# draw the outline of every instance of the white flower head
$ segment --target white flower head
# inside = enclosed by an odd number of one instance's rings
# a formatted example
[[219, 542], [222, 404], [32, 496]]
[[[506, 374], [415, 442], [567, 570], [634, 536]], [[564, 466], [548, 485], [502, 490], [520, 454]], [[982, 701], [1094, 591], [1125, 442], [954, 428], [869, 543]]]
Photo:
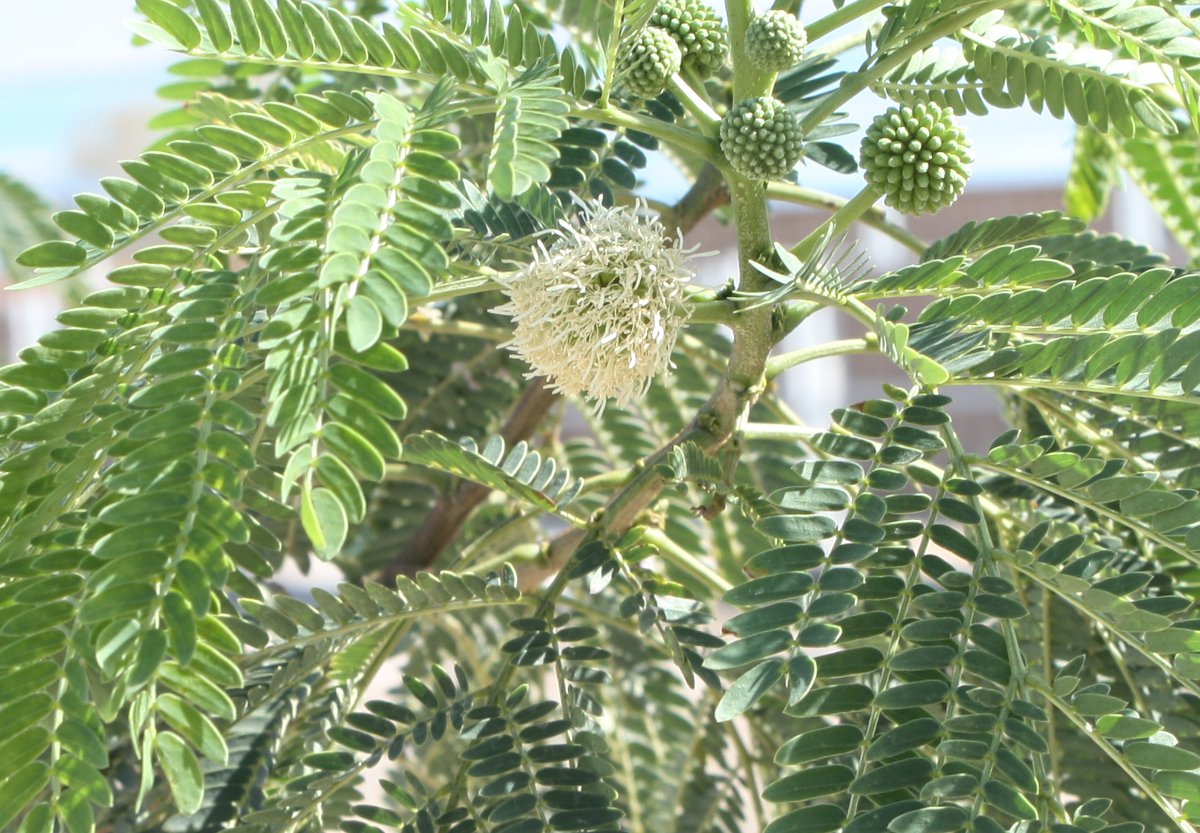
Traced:
[[622, 404], [644, 395], [653, 379], [671, 367], [670, 357], [686, 313], [681, 301], [684, 286], [694, 275], [679, 241], [669, 242], [658, 219], [644, 215], [645, 205], [630, 207], [587, 206], [577, 224], [562, 223], [549, 247], [539, 241], [532, 262], [502, 281], [509, 301], [494, 311], [509, 315], [515, 323], [513, 339], [505, 344], [532, 368], [525, 376], [546, 376], [553, 390], [572, 396], [585, 395], [601, 409], [609, 397]]

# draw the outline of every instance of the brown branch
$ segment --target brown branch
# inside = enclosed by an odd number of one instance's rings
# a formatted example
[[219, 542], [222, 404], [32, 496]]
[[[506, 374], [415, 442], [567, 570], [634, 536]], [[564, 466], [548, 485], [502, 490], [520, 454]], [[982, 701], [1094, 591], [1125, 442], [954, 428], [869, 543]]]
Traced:
[[690, 189], [673, 208], [670, 214], [662, 218], [664, 225], [671, 230], [677, 229], [681, 236], [691, 231], [702, 219], [718, 208], [730, 204], [730, 192], [719, 170], [710, 163], [705, 163]]
[[[735, 337], [730, 363], [732, 369], [749, 372], [746, 376], [728, 372], [715, 392], [693, 421], [662, 447], [643, 460], [638, 474], [605, 507], [600, 517], [601, 531], [608, 536], [616, 536], [633, 525], [640, 514], [656, 500], [667, 483], [656, 467], [670, 454], [671, 449], [686, 442], [694, 442], [710, 454], [726, 444], [733, 436], [738, 416], [755, 402], [762, 392], [761, 380], [765, 371], [766, 351], [757, 345]], [[541, 560], [522, 563], [518, 568], [519, 586], [523, 592], [530, 592], [546, 579], [561, 570], [575, 550], [585, 539], [585, 530], [571, 529], [551, 540]], [[747, 378], [760, 380], [747, 384]]]

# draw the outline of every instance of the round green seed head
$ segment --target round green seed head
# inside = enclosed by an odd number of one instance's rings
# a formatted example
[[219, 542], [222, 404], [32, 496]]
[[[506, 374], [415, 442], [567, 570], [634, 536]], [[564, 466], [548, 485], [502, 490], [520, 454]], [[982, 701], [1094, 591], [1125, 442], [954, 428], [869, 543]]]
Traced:
[[894, 107], [877, 117], [870, 126], [861, 146], [861, 164], [868, 183], [884, 196], [886, 204], [905, 214], [916, 215], [936, 212], [952, 204], [964, 190], [969, 173], [969, 164], [972, 160], [964, 131], [953, 121], [953, 112], [932, 102], [919, 102], [910, 106]]
[[644, 98], [654, 98], [663, 92], [669, 78], [680, 70], [682, 58], [681, 49], [668, 31], [657, 28], [642, 28], [621, 44], [618, 60], [618, 74], [624, 87], [634, 95]]
[[746, 30], [746, 44], [747, 54], [755, 64], [770, 72], [778, 72], [794, 66], [801, 58], [807, 42], [807, 34], [801, 23], [794, 15], [782, 10], [770, 10], [754, 18]]
[[802, 136], [798, 119], [780, 100], [770, 97], [759, 97], [742, 101], [726, 113], [720, 125], [720, 145], [723, 154], [735, 170], [747, 177], [764, 180], [779, 179], [787, 175], [796, 165], [803, 153]]
[[683, 68], [693, 71], [702, 78], [710, 77], [724, 64], [728, 49], [725, 24], [713, 9], [701, 0], [661, 0], [650, 18], [649, 25], [669, 32], [681, 50]]

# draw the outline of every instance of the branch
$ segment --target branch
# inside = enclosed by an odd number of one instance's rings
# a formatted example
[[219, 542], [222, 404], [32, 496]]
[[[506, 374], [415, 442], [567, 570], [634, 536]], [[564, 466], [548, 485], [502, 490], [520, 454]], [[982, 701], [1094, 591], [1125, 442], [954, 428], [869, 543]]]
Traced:
[[872, 185], [868, 184], [802, 240], [791, 248], [792, 253], [802, 259], [809, 257], [821, 244], [822, 240], [836, 238], [845, 233], [853, 223], [867, 213], [881, 197]]
[[[901, 65], [911, 57], [940, 39], [961, 30], [992, 9], [1003, 6], [1011, 0], [982, 0], [977, 4], [968, 3], [962, 11], [958, 10], [942, 19], [940, 23], [930, 25], [918, 35], [906, 40], [902, 46], [879, 59], [872, 67], [845, 76], [838, 88], [822, 98], [818, 104], [805, 115], [801, 125], [803, 134], [809, 133], [831, 116], [842, 106], [873, 83]], [[808, 28], [811, 34], [818, 24]]]
[[614, 108], [586, 107], [588, 108], [573, 108], [569, 116], [577, 118], [588, 119], [615, 127], [637, 130], [691, 152], [711, 162], [722, 160], [716, 140], [708, 138], [690, 129], [649, 117]]
[[730, 192], [718, 168], [711, 163], [705, 163], [692, 186], [673, 208], [670, 214], [663, 217], [663, 223], [669, 229], [677, 229], [680, 235], [685, 234], [694, 228], [700, 221], [714, 210], [730, 203]]
[[511, 331], [503, 327], [486, 325], [471, 321], [457, 320], [444, 321], [415, 312], [399, 327], [403, 330], [427, 334], [444, 334], [500, 342], [507, 341], [512, 335]]
[[[841, 197], [783, 182], [775, 182], [767, 183], [767, 197], [795, 204], [827, 209], [831, 211], [839, 211], [849, 201]], [[885, 212], [881, 208], [873, 207], [865, 212], [858, 221], [887, 235], [916, 254], [922, 254], [929, 244], [905, 228], [887, 220]]]
[[[721, 448], [733, 437], [739, 421], [764, 390], [767, 357], [782, 334], [768, 306], [747, 311], [733, 326], [734, 337], [726, 369], [714, 393], [687, 427], [639, 464], [642, 469], [601, 511], [598, 520], [600, 537], [617, 536], [634, 524], [640, 514], [655, 501], [667, 483], [656, 467], [677, 445], [692, 441], [709, 453]], [[772, 242], [764, 184], [723, 169], [728, 186], [738, 238], [739, 288], [744, 291], [761, 291], [768, 280], [752, 266], [772, 253]], [[752, 11], [747, 0], [727, 0], [726, 5], [734, 65], [735, 97], [766, 94], [772, 77], [758, 70], [744, 53], [744, 32]], [[544, 562], [527, 566], [520, 579], [520, 586], [561, 569], [584, 536], [562, 536], [551, 544]]]
[[668, 80], [668, 88], [695, 119], [706, 135], [716, 136], [721, 118], [706, 101], [700, 97], [687, 80], [676, 74]]
[[877, 337], [872, 333], [866, 338], [856, 338], [829, 342], [793, 351], [774, 357], [768, 361], [766, 369], [767, 378], [771, 379], [788, 369], [813, 360], [835, 356], [849, 355], [870, 352], [877, 349]]
[[885, 5], [886, 0], [856, 0], [847, 4], [814, 22], [807, 27], [807, 31], [810, 42], [818, 39], [840, 28], [853, 20], [868, 14]]

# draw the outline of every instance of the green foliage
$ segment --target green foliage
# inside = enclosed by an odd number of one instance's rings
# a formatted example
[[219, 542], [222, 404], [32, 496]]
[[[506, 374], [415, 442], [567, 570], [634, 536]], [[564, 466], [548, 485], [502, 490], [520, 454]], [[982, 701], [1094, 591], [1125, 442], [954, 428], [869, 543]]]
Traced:
[[1069, 213], [1087, 221], [1095, 220], [1103, 214], [1108, 205], [1111, 192], [1116, 184], [1119, 173], [1112, 151], [1104, 141], [1101, 134], [1089, 129], [1081, 129], [1077, 132], [1072, 165], [1064, 196], [1064, 202]]
[[50, 221], [50, 211], [43, 201], [25, 185], [0, 173], [0, 254], [0, 261], [9, 272], [18, 267], [14, 259], [19, 253], [39, 242], [48, 242], [59, 235]]
[[1194, 110], [1200, 79], [1194, 62], [1200, 56], [1195, 43], [1195, 26], [1176, 4], [1136, 4], [1118, 0], [1092, 0], [1088, 2], [1072, 2], [1068, 0], [1055, 0], [1048, 10], [1074, 31], [1081, 32], [1088, 42], [1107, 48], [1112, 48], [1124, 55], [1156, 64], [1173, 80], [1182, 101]]
[[1026, 103], [1039, 113], [1044, 109], [1057, 118], [1068, 117], [1081, 126], [1091, 125], [1107, 133], [1110, 126], [1121, 135], [1132, 136], [1140, 124], [1154, 132], [1170, 134], [1178, 130], [1169, 113], [1156, 100], [1151, 85], [1139, 79], [1147, 74], [1145, 68], [1130, 60], [1115, 60], [1113, 54], [1058, 40], [1050, 33], [1032, 37], [1002, 22], [1001, 14], [985, 17], [961, 33], [962, 52], [931, 49], [914, 56], [877, 84], [884, 94], [906, 102], [930, 98], [959, 112], [986, 113], [990, 107], [1014, 107]]
[[406, 441], [406, 461], [441, 470], [503, 492], [514, 498], [548, 512], [556, 512], [571, 517], [565, 508], [572, 502], [582, 486], [582, 482], [571, 477], [567, 469], [559, 469], [553, 458], [542, 459], [538, 451], [530, 451], [522, 441], [506, 455], [503, 438], [493, 437], [481, 451], [469, 439], [460, 446], [431, 431], [408, 437]]
[[[394, 830], [444, 833], [570, 831], [936, 833], [1193, 831], [1200, 814], [1200, 408], [1200, 273], [1131, 240], [1090, 230], [1122, 175], [1137, 183], [1192, 259], [1200, 252], [1199, 26], [1194, 4], [1131, 0], [853, 2], [805, 22], [811, 44], [800, 63], [796, 24], [783, 61], [762, 62], [776, 35], [740, 0], [718, 12], [700, 3], [431, 0], [398, 4], [296, 0], [137, 0], [136, 35], [182, 55], [153, 146], [53, 218], [27, 189], [0, 177], [0, 251], [30, 288], [93, 270], [107, 275], [0, 375], [0, 830], [28, 833]], [[798, 160], [856, 174], [842, 110], [867, 90], [917, 110], [983, 113], [1024, 104], [1080, 126], [1063, 211], [980, 220], [928, 244], [876, 212], [870, 187], [847, 202], [788, 182]], [[589, 226], [590, 200], [658, 214], [672, 233], [730, 202], [737, 270], [725, 288], [681, 287], [691, 317], [676, 341], [657, 319], [610, 315], [609, 331], [673, 365], [628, 406], [578, 407], [510, 352], [509, 289], [541, 248], [593, 245], [591, 281], [637, 294], [662, 276], [628, 253], [656, 251], [637, 220], [603, 247]], [[772, 383], [810, 359], [873, 352], [903, 382], [805, 427]], [[1013, 426], [986, 448], [964, 448], [949, 390], [963, 384], [995, 389]], [[952, 161], [919, 124], [863, 167], [923, 187]], [[683, 61], [632, 90], [626, 57], [647, 32], [668, 31]], [[853, 338], [770, 355], [783, 338], [825, 307], [848, 314]], [[849, 231], [861, 219], [913, 250], [913, 265], [875, 271]], [[832, 215], [803, 240], [768, 219], [768, 198], [816, 206]], [[285, 594], [282, 569], [310, 570], [315, 556], [340, 578]], [[675, 164], [690, 186], [677, 205], [658, 202], [663, 164]], [[533, 322], [567, 346], [576, 322], [568, 315]]]
[[1200, 230], [1195, 221], [1195, 211], [1200, 195], [1200, 174], [1195, 155], [1191, 152], [1195, 145], [1195, 133], [1186, 133], [1176, 137], [1142, 137], [1116, 144], [1116, 151], [1133, 178], [1162, 216], [1163, 220], [1194, 261], [1200, 254]]

